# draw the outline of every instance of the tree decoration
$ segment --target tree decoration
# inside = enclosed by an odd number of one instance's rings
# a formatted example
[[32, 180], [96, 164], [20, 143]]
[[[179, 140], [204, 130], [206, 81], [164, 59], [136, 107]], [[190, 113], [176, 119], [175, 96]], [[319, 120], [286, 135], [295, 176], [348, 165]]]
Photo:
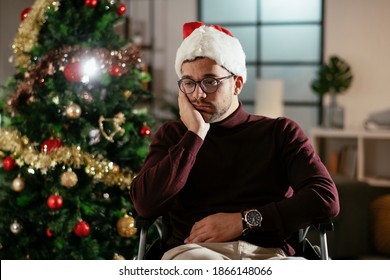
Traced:
[[[19, 22], [20, 11], [15, 19], [21, 24], [14, 41], [12, 59], [15, 64], [15, 72], [0, 90], [3, 97], [0, 103], [3, 122], [0, 131], [0, 227], [4, 232], [0, 236], [0, 242], [5, 246], [0, 251], [0, 259], [113, 259], [115, 253], [115, 259], [132, 259], [137, 249], [136, 238], [125, 239], [119, 235], [116, 229], [119, 209], [126, 209], [126, 213], [135, 212], [134, 205], [127, 197], [132, 180], [141, 167], [150, 141], [138, 133], [143, 122], [152, 123], [153, 115], [134, 107], [147, 107], [152, 93], [143, 88], [141, 48], [122, 36], [117, 27], [123, 23], [124, 18], [118, 15], [118, 9], [122, 0], [33, 0], [30, 11], [23, 21]], [[15, 161], [15, 167], [10, 173], [3, 169], [3, 159], [11, 155]], [[99, 127], [99, 116], [111, 118], [102, 122], [108, 138], [112, 134], [112, 144], [103, 137]], [[23, 228], [18, 236], [10, 232], [14, 219]], [[122, 118], [116, 113], [123, 112]]]
[[93, 8], [96, 7], [96, 6], [98, 2], [98, 0], [85, 0], [85, 5]]
[[141, 135], [148, 137], [151, 135], [151, 130], [149, 126], [145, 123], [144, 123], [139, 132], [140, 132]]
[[14, 190], [16, 192], [20, 192], [24, 190], [25, 188], [25, 182], [23, 178], [22, 178], [20, 174], [12, 181], [12, 187], [11, 185], [12, 190]]
[[121, 75], [121, 67], [117, 65], [114, 65], [110, 67], [109, 72], [110, 75], [113, 76], [117, 77]]
[[90, 92], [86, 91], [84, 93], [83, 92], [81, 97], [85, 102], [90, 104], [93, 103], [94, 99], [94, 98]]
[[73, 187], [77, 184], [78, 180], [77, 174], [70, 169], [69, 169], [61, 175], [61, 185], [62, 185], [68, 188], [72, 188]]
[[114, 253], [113, 260], [125, 260], [125, 258], [121, 255], [117, 253]]
[[49, 153], [40, 153], [31, 148], [31, 144], [28, 138], [13, 129], [0, 129], [0, 148], [3, 150], [18, 154], [18, 164], [23, 165], [25, 164], [37, 170], [45, 170], [49, 168], [53, 168], [60, 164], [72, 167], [78, 169], [82, 166], [86, 166], [85, 170], [88, 175], [92, 177], [96, 183], [101, 182], [108, 186], [113, 186], [117, 185], [121, 188], [129, 188], [129, 187], [134, 176], [135, 175], [129, 172], [114, 171], [112, 162], [102, 157], [97, 158], [96, 156], [85, 152], [82, 152], [78, 146], [65, 147], [61, 147], [54, 149]]
[[62, 146], [61, 140], [59, 139], [49, 138], [42, 143], [41, 148], [41, 152], [48, 153], [52, 152], [53, 150]]
[[58, 210], [62, 208], [63, 204], [63, 200], [61, 196], [57, 194], [52, 194], [54, 195], [50, 195], [47, 201], [47, 203], [48, 207], [52, 210]]
[[46, 236], [50, 238], [51, 236], [52, 238], [53, 234], [49, 228], [46, 228]]
[[[131, 45], [125, 49], [117, 51], [112, 51], [102, 48], [92, 50], [83, 48], [77, 45], [75, 46], [66, 46], [58, 50], [54, 50], [49, 52], [43, 57], [39, 61], [37, 65], [23, 66], [28, 68], [28, 76], [16, 86], [15, 92], [10, 96], [7, 103], [9, 109], [13, 115], [17, 114], [19, 106], [33, 102], [34, 98], [34, 93], [33, 88], [54, 71], [53, 69], [62, 69], [64, 72], [66, 65], [69, 65], [68, 58], [71, 57], [76, 60], [87, 55], [88, 55], [101, 59], [97, 63], [104, 68], [109, 68], [110, 66], [115, 64], [126, 65], [127, 67], [122, 68], [122, 74], [125, 74], [129, 66], [134, 67], [139, 67], [141, 63], [139, 57], [141, 50], [139, 46]], [[67, 74], [69, 74], [70, 81], [81, 81], [82, 76], [81, 71], [81, 67], [76, 70], [80, 72], [75, 74], [75, 69], [72, 69], [73, 65]]]
[[90, 139], [88, 144], [90, 145], [94, 145], [100, 142], [100, 130], [98, 129], [92, 129], [89, 133], [89, 137]]
[[32, 8], [28, 7], [24, 9], [21, 13], [20, 18], [21, 22], [24, 21], [31, 9]]
[[125, 14], [126, 10], [126, 6], [125, 4], [121, 2], [119, 5], [117, 12], [119, 16], [120, 15], [121, 16]]
[[10, 231], [16, 235], [18, 235], [21, 231], [23, 227], [22, 226], [17, 220], [15, 220], [11, 223], [10, 227]]
[[20, 25], [12, 46], [15, 58], [15, 62], [16, 66], [21, 67], [26, 67], [29, 63], [30, 60], [29, 53], [37, 42], [39, 33], [42, 26], [46, 22], [45, 14], [48, 9], [53, 9], [57, 10], [60, 4], [60, 1], [46, 0], [37, 0], [32, 6], [30, 11], [28, 12], [28, 16], [22, 21]]
[[[100, 116], [99, 121], [99, 128], [102, 135], [109, 141], [113, 143], [114, 141], [114, 136], [119, 133], [122, 137], [126, 131], [120, 126], [126, 122], [126, 121], [125, 117], [123, 113], [118, 113], [112, 118], [106, 118], [102, 116]], [[104, 126], [105, 121], [113, 124], [114, 130], [111, 132], [106, 133]]]
[[81, 107], [77, 104], [73, 103], [66, 107], [66, 116], [70, 119], [76, 119], [80, 118], [82, 111]]
[[80, 219], [74, 228], [74, 233], [79, 237], [83, 238], [88, 236], [90, 232], [90, 225], [86, 222]]
[[132, 95], [132, 91], [128, 90], [126, 90], [123, 94], [125, 98], [125, 99], [129, 99]]
[[137, 228], [135, 228], [135, 221], [133, 217], [126, 214], [124, 216], [118, 220], [116, 225], [118, 234], [122, 237], [124, 237], [128, 238], [132, 236], [137, 232]]
[[16, 163], [15, 159], [11, 156], [6, 156], [8, 157], [4, 158], [3, 163], [3, 168], [7, 171], [12, 171], [14, 168], [16, 164]]
[[81, 63], [78, 60], [77, 62], [73, 62], [66, 65], [65, 66], [64, 71], [64, 75], [67, 80], [71, 82], [81, 82], [83, 75], [83, 71]]

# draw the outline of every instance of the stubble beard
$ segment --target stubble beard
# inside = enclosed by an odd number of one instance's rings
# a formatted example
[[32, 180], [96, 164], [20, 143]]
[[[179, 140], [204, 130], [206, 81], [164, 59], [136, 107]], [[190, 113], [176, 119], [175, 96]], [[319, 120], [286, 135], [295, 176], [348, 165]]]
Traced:
[[[223, 120], [222, 116], [223, 117], [225, 115], [229, 108], [226, 103], [222, 108], [215, 107], [214, 104], [207, 103], [207, 105], [211, 105], [212, 111], [210, 112], [203, 111], [199, 111], [203, 118], [206, 123], [214, 123]], [[201, 103], [203, 102], [198, 102]]]

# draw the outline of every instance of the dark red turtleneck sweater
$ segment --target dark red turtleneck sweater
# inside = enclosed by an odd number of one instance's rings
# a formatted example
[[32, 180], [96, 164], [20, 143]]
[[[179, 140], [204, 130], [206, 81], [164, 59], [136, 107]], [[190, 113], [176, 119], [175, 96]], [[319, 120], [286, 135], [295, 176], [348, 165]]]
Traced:
[[208, 215], [220, 212], [238, 212], [246, 209], [257, 208], [263, 215], [261, 231], [251, 233], [240, 239], [265, 247], [280, 247], [292, 256], [295, 252], [284, 240], [294, 232], [309, 225], [314, 219], [335, 216], [339, 213], [339, 203], [337, 190], [328, 172], [312, 147], [307, 137], [299, 126], [291, 120], [283, 117], [274, 119], [249, 114], [245, 112], [240, 104], [239, 108], [225, 120], [212, 124], [204, 141], [195, 134], [187, 130], [183, 123], [179, 121], [166, 123], [157, 131], [142, 169], [133, 182], [130, 191], [130, 195], [138, 214], [145, 217], [168, 215], [172, 226], [172, 236], [168, 242], [171, 247], [183, 244], [183, 240], [188, 236], [193, 224]]

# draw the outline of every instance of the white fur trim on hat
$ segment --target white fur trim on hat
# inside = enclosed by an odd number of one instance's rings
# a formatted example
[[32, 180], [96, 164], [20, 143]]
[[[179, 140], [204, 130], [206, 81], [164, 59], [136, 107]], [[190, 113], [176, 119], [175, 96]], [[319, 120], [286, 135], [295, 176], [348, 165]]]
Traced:
[[181, 69], [183, 62], [194, 59], [197, 57], [206, 57], [214, 60], [217, 64], [222, 66], [235, 75], [242, 76], [244, 84], [247, 79], [247, 73], [245, 59], [245, 54], [241, 45], [238, 39], [229, 35], [210, 26], [204, 26], [197, 28], [188, 36], [184, 39], [177, 51], [175, 65], [175, 70], [179, 78], [182, 76]]

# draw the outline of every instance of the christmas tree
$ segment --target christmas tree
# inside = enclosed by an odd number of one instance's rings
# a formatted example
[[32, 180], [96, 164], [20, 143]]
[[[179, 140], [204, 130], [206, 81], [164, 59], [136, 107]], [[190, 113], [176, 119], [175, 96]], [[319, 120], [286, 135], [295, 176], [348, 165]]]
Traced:
[[0, 259], [132, 259], [135, 255], [138, 244], [134, 224], [134, 211], [128, 192], [131, 181], [139, 170], [148, 150], [153, 119], [147, 112], [146, 108], [151, 99], [151, 94], [145, 85], [150, 79], [142, 64], [140, 49], [114, 31], [123, 18], [127, 7], [118, 0], [37, 0], [34, 4], [21, 12], [21, 22], [12, 46], [14, 53], [15, 73], [2, 88], [2, 124], [0, 135]]

